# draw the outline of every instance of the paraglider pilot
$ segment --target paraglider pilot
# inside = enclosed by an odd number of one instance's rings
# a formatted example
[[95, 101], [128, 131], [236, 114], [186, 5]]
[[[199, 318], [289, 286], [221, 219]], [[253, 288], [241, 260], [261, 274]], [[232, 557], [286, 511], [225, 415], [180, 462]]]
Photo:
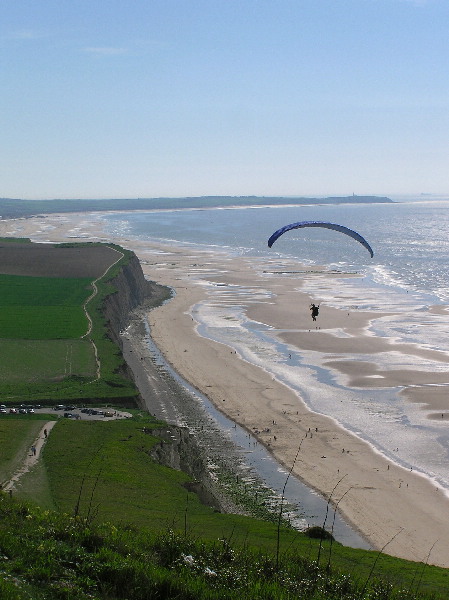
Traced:
[[319, 312], [319, 305], [315, 305], [313, 302], [310, 307], [312, 319], [314, 321], [316, 321], [316, 317], [318, 316]]

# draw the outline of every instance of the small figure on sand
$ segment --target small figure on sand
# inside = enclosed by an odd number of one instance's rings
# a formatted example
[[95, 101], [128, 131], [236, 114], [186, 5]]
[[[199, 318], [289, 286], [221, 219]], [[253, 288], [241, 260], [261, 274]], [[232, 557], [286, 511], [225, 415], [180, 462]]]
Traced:
[[310, 307], [312, 319], [314, 321], [316, 321], [316, 317], [318, 316], [319, 312], [319, 305], [315, 305], [313, 302]]

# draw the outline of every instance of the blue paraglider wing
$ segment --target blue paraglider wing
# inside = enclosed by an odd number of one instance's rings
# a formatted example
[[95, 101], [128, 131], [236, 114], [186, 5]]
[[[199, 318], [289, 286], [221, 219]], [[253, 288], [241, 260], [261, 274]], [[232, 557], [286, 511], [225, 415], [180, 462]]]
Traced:
[[328, 222], [310, 221], [302, 221], [283, 226], [272, 234], [268, 241], [268, 246], [271, 248], [274, 242], [282, 235], [286, 232], [295, 229], [309, 227], [321, 227], [341, 232], [351, 237], [362, 244], [369, 252], [372, 259], [374, 253], [368, 242], [359, 234], [355, 231], [341, 225]]

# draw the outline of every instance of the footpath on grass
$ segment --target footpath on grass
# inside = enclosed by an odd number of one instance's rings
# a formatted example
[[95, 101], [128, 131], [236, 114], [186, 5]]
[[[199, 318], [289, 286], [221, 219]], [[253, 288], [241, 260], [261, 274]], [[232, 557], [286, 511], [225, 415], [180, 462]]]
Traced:
[[[93, 322], [91, 317], [87, 309], [87, 306], [97, 294], [98, 292], [97, 282], [103, 278], [124, 256], [124, 254], [115, 248], [111, 248], [121, 256], [105, 270], [103, 274], [95, 279], [91, 284], [93, 289], [92, 293], [86, 300], [83, 305], [83, 309], [86, 317], [88, 321], [88, 328], [85, 334], [81, 335], [81, 339], [86, 337], [90, 336], [93, 327]], [[100, 361], [97, 347], [93, 339], [89, 337], [89, 339], [93, 347], [95, 357], [96, 367], [96, 380], [99, 380], [101, 376], [101, 363]]]
[[[40, 458], [41, 452], [52, 429], [57, 424], [58, 420], [52, 420], [44, 423], [38, 435], [32, 444], [23, 461], [17, 467], [11, 478], [2, 486], [2, 490], [11, 494], [16, 488], [16, 486], [22, 476], [30, 471]], [[93, 414], [82, 413], [78, 410], [72, 411], [71, 415], [75, 418], [85, 420], [95, 420], [99, 419], [110, 420], [126, 418], [130, 418], [132, 414], [122, 411], [118, 411], [114, 409], [111, 414], [105, 417], [105, 411], [100, 409]], [[35, 412], [48, 412], [48, 409], [35, 409]]]
[[16, 485], [22, 476], [29, 471], [35, 465], [39, 458], [42, 449], [47, 439], [48, 434], [57, 422], [53, 420], [45, 423], [41, 429], [38, 436], [34, 441], [22, 464], [15, 472], [11, 478], [3, 487], [3, 491], [12, 493], [16, 489]]

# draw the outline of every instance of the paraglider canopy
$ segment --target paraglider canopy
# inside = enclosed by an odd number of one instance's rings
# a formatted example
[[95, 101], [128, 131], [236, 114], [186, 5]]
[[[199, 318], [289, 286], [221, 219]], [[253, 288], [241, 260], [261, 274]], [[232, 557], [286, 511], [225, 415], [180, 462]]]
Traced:
[[337, 231], [346, 234], [362, 244], [369, 252], [372, 259], [374, 253], [368, 242], [359, 234], [357, 232], [342, 225], [327, 222], [315, 221], [303, 221], [299, 222], [293, 223], [284, 226], [273, 233], [268, 241], [268, 246], [271, 248], [274, 242], [282, 235], [286, 232], [295, 229], [309, 227], [321, 227]]

